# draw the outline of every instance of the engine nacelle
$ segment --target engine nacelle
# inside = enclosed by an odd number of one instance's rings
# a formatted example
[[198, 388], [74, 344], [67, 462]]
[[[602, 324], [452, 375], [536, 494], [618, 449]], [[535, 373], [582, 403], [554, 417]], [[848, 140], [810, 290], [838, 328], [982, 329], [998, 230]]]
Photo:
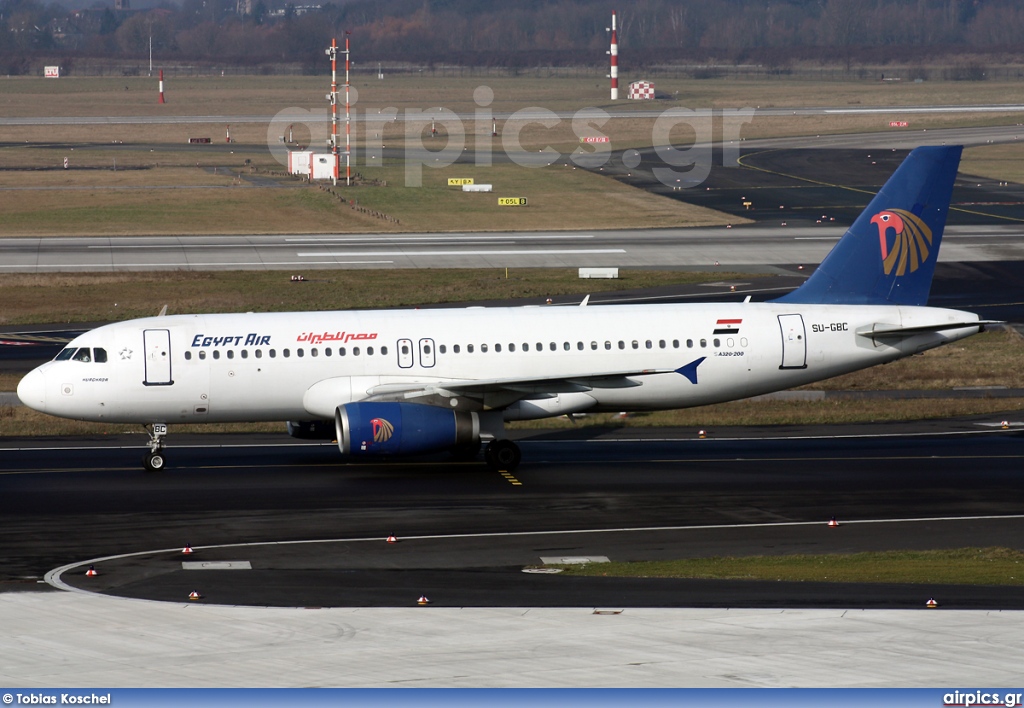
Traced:
[[331, 420], [315, 420], [313, 421], [287, 421], [287, 431], [290, 436], [298, 439], [321, 440], [334, 440], [336, 435], [336, 427]]
[[396, 402], [360, 402], [345, 404], [337, 407], [335, 416], [336, 432], [339, 448], [343, 455], [362, 456], [417, 454], [476, 445], [480, 442], [479, 416], [474, 412], [457, 411], [428, 405]]

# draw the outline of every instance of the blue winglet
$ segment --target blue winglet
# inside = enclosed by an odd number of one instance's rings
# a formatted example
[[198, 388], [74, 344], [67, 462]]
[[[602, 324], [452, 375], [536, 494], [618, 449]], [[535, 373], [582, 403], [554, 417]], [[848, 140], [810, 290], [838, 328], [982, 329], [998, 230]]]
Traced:
[[674, 370], [678, 373], [685, 377], [693, 384], [697, 385], [697, 368], [707, 357], [702, 357]]

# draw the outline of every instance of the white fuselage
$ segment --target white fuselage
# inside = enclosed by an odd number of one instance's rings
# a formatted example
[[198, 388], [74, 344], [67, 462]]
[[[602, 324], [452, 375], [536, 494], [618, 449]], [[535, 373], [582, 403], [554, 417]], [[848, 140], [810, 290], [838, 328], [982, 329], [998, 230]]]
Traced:
[[[972, 313], [927, 307], [736, 303], [728, 304], [440, 309], [162, 316], [106, 325], [76, 338], [65, 351], [78, 350], [78, 356], [46, 363], [24, 378], [18, 393], [30, 407], [61, 417], [123, 423], [181, 423], [331, 419], [337, 405], [367, 399], [369, 392], [433, 382], [480, 380], [562, 381], [564, 386], [530, 384], [448, 401], [462, 409], [503, 411], [504, 420], [581, 412], [670, 409], [722, 402], [794, 387], [910, 355], [979, 332], [980, 325], [877, 339], [863, 333], [883, 327], [929, 327], [977, 321]], [[632, 375], [607, 386], [570, 382], [604, 374], [650, 370], [660, 373]], [[694, 370], [696, 383], [676, 370], [704, 357]]]

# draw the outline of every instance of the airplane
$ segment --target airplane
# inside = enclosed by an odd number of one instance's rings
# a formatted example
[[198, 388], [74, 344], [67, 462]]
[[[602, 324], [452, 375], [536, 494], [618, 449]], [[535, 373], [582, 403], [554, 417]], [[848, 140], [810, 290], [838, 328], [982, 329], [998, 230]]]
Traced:
[[336, 440], [344, 459], [355, 460], [448, 451], [470, 460], [481, 451], [489, 468], [510, 471], [521, 462], [520, 448], [505, 435], [505, 422], [586, 413], [675, 409], [730, 401], [786, 389], [902, 358], [981, 332], [989, 322], [972, 313], [926, 306], [961, 154], [962, 146], [927, 146], [912, 151], [811, 276], [797, 289], [771, 302], [589, 306], [480, 308], [167, 315], [108, 324], [74, 338], [55, 358], [25, 375], [17, 393], [24, 405], [50, 415], [81, 420], [145, 425], [150, 437], [143, 467], [152, 472], [165, 467], [164, 438], [171, 423], [285, 421], [293, 437]]

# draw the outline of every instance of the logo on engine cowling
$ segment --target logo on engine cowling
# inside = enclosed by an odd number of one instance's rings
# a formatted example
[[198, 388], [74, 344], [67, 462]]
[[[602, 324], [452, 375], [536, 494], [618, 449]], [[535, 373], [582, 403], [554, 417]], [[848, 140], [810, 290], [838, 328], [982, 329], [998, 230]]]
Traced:
[[374, 418], [370, 421], [372, 428], [374, 443], [382, 443], [388, 441], [392, 436], [394, 432], [394, 426], [387, 420], [380, 418]]

